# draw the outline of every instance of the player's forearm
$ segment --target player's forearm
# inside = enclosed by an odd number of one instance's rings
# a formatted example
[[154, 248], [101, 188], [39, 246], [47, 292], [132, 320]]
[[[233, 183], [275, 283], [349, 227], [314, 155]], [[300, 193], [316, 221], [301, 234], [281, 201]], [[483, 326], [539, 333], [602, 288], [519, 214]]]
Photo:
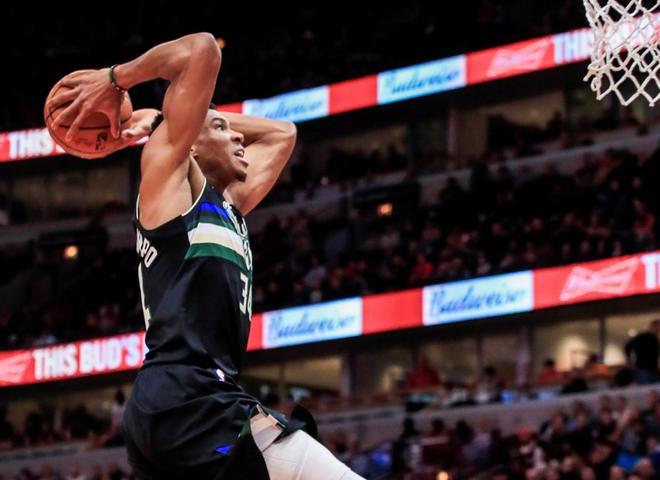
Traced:
[[228, 187], [233, 202], [238, 208], [245, 215], [254, 209], [271, 189], [290, 157], [295, 145], [297, 133], [294, 123], [272, 120], [254, 116], [223, 112], [224, 116], [228, 119], [232, 130], [239, 132], [244, 135], [244, 143], [249, 164], [247, 180], [243, 182], [235, 182]]
[[129, 89], [138, 84], [159, 78], [173, 81], [184, 72], [191, 58], [196, 55], [207, 56], [210, 61], [219, 61], [221, 54], [213, 36], [208, 33], [197, 33], [182, 37], [178, 39], [157, 45], [139, 57], [131, 61], [117, 66], [114, 70], [115, 79], [117, 84], [125, 89]]
[[229, 120], [231, 129], [239, 132], [243, 134], [245, 138], [245, 147], [256, 142], [266, 142], [270, 141], [274, 142], [289, 138], [296, 135], [296, 128], [294, 124], [290, 122], [269, 119], [250, 115], [227, 112], [222, 112]]

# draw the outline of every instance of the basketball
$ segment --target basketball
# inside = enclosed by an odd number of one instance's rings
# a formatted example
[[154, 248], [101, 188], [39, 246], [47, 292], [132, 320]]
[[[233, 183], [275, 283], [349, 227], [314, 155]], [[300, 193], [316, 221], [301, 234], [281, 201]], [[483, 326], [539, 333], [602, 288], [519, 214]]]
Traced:
[[[69, 122], [61, 124], [56, 130], [52, 128], [53, 121], [70, 105], [70, 101], [54, 107], [49, 110], [46, 106], [51, 98], [60, 93], [62, 89], [67, 90], [68, 88], [62, 84], [60, 79], [51, 90], [47, 98], [44, 108], [44, 120], [50, 134], [54, 141], [69, 154], [88, 159], [102, 158], [117, 150], [121, 141], [112, 137], [109, 118], [102, 112], [93, 112], [84, 120], [78, 133], [69, 143], [65, 139], [69, 126]], [[126, 92], [121, 108], [120, 125], [125, 124], [131, 117], [133, 110], [130, 96]], [[87, 72], [87, 70], [82, 70], [72, 74]]]

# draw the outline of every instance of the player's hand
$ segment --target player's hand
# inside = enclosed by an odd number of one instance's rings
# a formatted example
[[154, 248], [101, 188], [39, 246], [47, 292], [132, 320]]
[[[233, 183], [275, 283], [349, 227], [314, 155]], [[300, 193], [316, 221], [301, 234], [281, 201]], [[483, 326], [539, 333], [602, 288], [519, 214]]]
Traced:
[[134, 111], [131, 117], [125, 124], [121, 126], [121, 135], [119, 140], [121, 143], [121, 149], [139, 142], [152, 133], [152, 127], [154, 120], [159, 113], [156, 109], [147, 108]]
[[109, 80], [109, 68], [79, 72], [75, 72], [66, 76], [61, 80], [61, 84], [70, 89], [53, 97], [47, 106], [48, 110], [56, 108], [64, 103], [71, 102], [53, 122], [53, 130], [57, 129], [62, 122], [74, 119], [66, 135], [65, 140], [70, 141], [75, 137], [85, 119], [93, 112], [102, 112], [109, 118], [111, 134], [114, 138], [118, 138], [120, 133], [119, 128], [121, 107], [124, 94], [114, 89]]

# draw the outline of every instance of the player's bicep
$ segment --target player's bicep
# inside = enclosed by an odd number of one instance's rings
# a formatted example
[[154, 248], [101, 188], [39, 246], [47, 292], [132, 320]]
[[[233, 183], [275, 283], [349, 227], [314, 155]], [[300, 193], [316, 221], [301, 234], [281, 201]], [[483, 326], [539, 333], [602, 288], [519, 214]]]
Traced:
[[200, 41], [195, 44], [190, 60], [179, 76], [172, 81], [166, 93], [163, 105], [163, 115], [167, 123], [168, 142], [178, 151], [186, 154], [197, 137], [204, 123], [210, 102], [213, 96], [217, 77], [220, 67], [221, 59], [220, 50], [213, 41]]
[[[152, 134], [149, 141], [145, 145], [142, 153], [140, 168], [141, 172], [140, 187], [141, 203], [148, 205], [154, 205], [164, 196], [172, 200], [174, 193], [178, 191], [187, 177], [189, 162], [187, 155], [182, 155], [168, 140], [168, 128], [167, 121], [163, 121]], [[167, 207], [177, 209], [176, 201], [170, 201]]]
[[[152, 133], [148, 141], [144, 146], [141, 158], [141, 169], [143, 177], [142, 181], [147, 180], [151, 183], [158, 183], [175, 173], [181, 166], [187, 158], [187, 155], [181, 154], [169, 140], [169, 121], [163, 120], [159, 126]], [[150, 178], [157, 175], [164, 178]], [[145, 174], [148, 174], [149, 178], [145, 178]]]
[[143, 181], [156, 186], [170, 180], [171, 176], [181, 172], [184, 177], [187, 173], [187, 166], [190, 149], [204, 124], [210, 102], [214, 92], [217, 76], [220, 66], [220, 51], [215, 43], [207, 38], [198, 42], [194, 45], [188, 62], [179, 75], [172, 80], [166, 92], [163, 104], [163, 120], [152, 134], [143, 151], [142, 158]]
[[185, 66], [177, 76], [173, 78], [165, 94], [163, 105], [163, 121], [152, 135], [149, 144], [158, 153], [164, 168], [169, 165], [176, 169], [177, 163], [184, 162], [205, 121], [208, 107], [214, 92], [221, 61], [221, 55], [218, 47], [210, 36], [203, 36], [192, 45], [189, 59]]

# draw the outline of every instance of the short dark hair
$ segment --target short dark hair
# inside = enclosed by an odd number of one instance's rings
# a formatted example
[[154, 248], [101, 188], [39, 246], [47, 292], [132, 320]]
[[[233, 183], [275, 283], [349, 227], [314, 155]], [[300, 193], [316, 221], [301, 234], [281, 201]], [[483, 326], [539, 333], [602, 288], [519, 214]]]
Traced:
[[[157, 115], [154, 119], [152, 123], [152, 128], [151, 130], [152, 132], [161, 124], [164, 117], [163, 116], [162, 111], [159, 111]], [[211, 110], [218, 110], [217, 105], [210, 101], [208, 109]]]

